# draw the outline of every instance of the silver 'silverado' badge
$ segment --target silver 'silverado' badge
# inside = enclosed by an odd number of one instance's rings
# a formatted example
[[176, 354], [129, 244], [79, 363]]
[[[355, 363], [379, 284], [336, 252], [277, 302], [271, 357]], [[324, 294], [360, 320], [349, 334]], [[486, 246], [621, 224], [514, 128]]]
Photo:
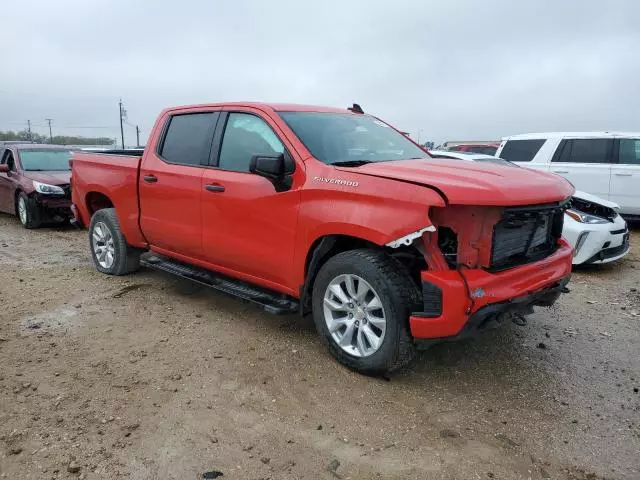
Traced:
[[360, 182], [341, 179], [328, 178], [324, 177], [316, 176], [313, 179], [314, 181], [327, 183], [354, 187], [358, 187]]

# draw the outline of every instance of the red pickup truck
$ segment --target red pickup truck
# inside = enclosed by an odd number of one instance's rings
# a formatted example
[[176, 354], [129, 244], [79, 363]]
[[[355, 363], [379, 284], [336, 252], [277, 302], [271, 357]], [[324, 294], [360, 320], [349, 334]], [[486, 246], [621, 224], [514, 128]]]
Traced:
[[479, 163], [456, 164], [431, 158], [422, 148], [380, 119], [363, 113], [357, 105], [347, 109], [282, 104], [232, 103], [171, 108], [161, 112], [142, 156], [74, 152], [72, 163], [72, 200], [76, 221], [89, 227], [90, 246], [97, 270], [117, 276], [135, 271], [141, 264], [173, 273], [255, 302], [274, 313], [312, 313], [320, 337], [340, 363], [367, 374], [382, 374], [408, 363], [419, 344], [459, 338], [533, 312], [533, 306], [551, 306], [565, 289], [571, 272], [572, 250], [561, 237], [564, 206], [575, 189], [564, 179], [543, 172]]

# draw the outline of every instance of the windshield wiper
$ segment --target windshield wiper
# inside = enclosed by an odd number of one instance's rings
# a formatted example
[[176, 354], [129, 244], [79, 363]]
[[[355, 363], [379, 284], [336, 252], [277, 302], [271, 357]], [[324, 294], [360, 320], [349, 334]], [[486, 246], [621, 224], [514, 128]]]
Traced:
[[375, 163], [373, 161], [365, 160], [348, 160], [346, 161], [339, 161], [330, 163], [330, 165], [340, 166], [351, 167], [356, 167], [371, 163]]

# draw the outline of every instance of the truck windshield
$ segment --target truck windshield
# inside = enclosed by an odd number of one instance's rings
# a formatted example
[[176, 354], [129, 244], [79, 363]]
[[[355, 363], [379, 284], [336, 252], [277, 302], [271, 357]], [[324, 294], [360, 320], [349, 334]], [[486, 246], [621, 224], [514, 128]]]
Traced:
[[21, 149], [19, 153], [22, 166], [24, 171], [69, 171], [71, 168], [69, 164], [72, 154], [71, 150], [62, 149], [58, 150], [50, 149]]
[[347, 166], [358, 166], [366, 163], [410, 159], [429, 158], [429, 155], [391, 127], [371, 116], [359, 114], [291, 111], [278, 113], [316, 159], [328, 164], [341, 164]]

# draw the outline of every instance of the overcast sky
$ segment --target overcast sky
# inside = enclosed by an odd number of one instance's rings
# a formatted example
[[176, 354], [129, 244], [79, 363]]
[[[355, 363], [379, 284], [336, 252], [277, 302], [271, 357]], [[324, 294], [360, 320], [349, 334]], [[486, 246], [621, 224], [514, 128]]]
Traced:
[[[467, 1], [443, 0], [332, 1], [256, 0], [119, 0], [101, 1], [74, 0], [8, 1], [2, 2], [0, 90], [0, 130], [24, 128], [29, 118], [39, 133], [46, 133], [44, 118], [52, 118], [54, 134], [73, 134], [119, 136], [118, 101], [122, 96], [131, 124], [140, 124], [145, 140], [157, 113], [165, 106], [194, 103], [247, 100], [305, 103], [345, 107], [356, 101], [368, 111], [425, 140], [495, 139], [508, 134], [554, 130], [640, 130], [640, 1], [542, 0]], [[134, 129], [127, 126], [124, 133], [128, 145], [135, 141]]]

